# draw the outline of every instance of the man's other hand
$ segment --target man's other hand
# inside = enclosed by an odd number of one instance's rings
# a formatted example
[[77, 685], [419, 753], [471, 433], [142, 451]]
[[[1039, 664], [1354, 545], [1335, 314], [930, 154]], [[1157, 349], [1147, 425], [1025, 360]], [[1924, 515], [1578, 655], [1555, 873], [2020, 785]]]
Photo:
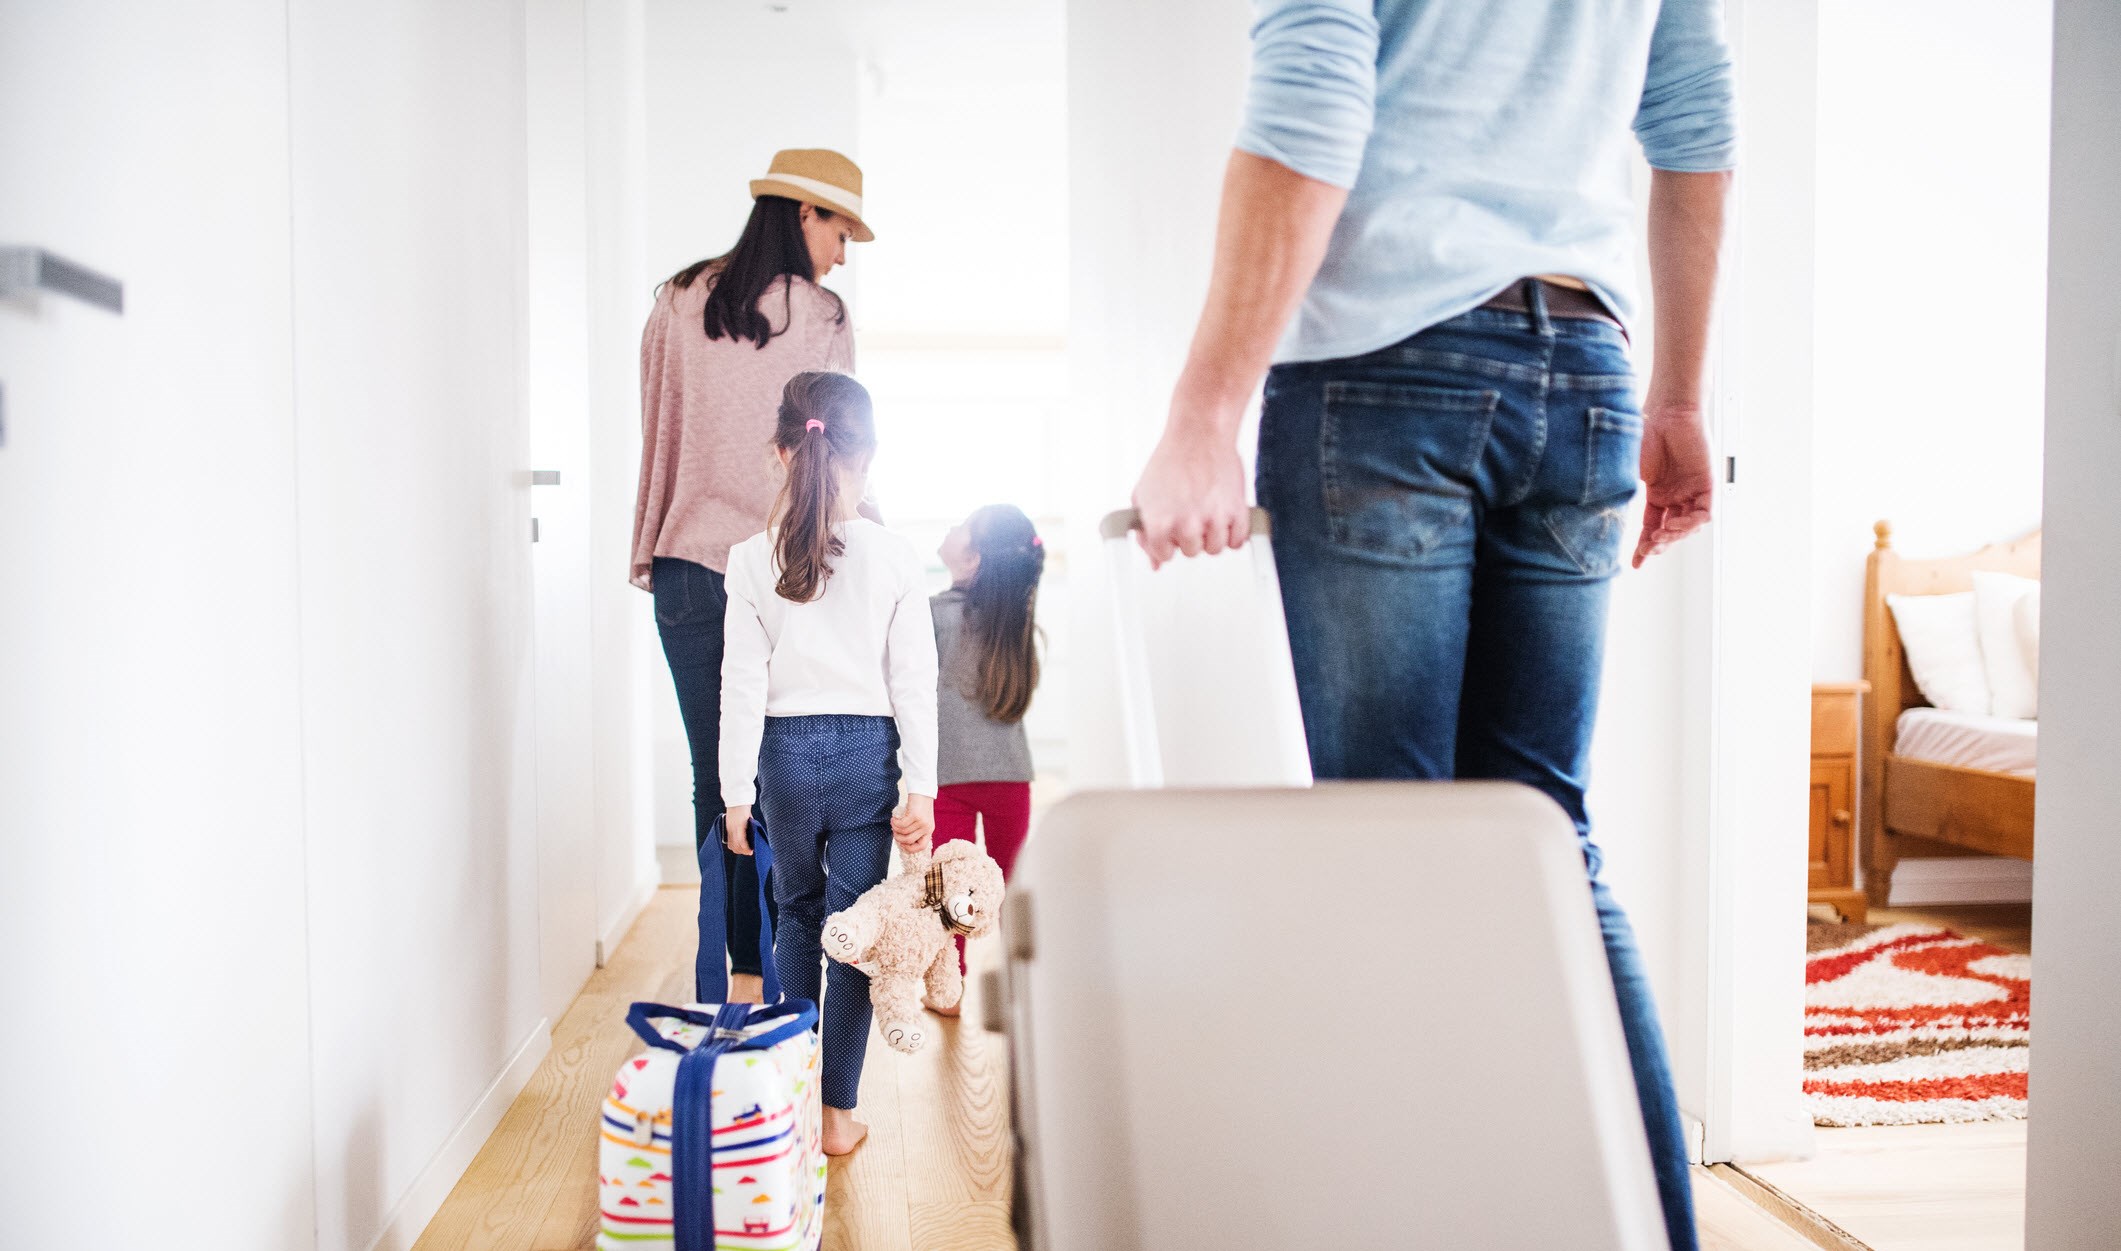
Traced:
[[1639, 473], [1647, 488], [1642, 530], [1631, 562], [1635, 567], [1710, 522], [1714, 493], [1714, 476], [1709, 445], [1699, 409], [1653, 406], [1646, 414]]

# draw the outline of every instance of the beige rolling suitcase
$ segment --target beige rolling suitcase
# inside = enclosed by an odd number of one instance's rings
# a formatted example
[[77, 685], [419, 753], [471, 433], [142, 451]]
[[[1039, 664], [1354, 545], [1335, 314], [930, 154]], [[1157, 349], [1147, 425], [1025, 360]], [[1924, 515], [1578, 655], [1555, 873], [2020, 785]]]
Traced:
[[[1007, 966], [989, 987], [989, 1022], [1009, 1033], [1017, 1154], [1016, 1222], [1022, 1251], [1266, 1251], [1271, 1248], [1638, 1251], [1665, 1243], [1617, 1010], [1572, 826], [1544, 795], [1509, 784], [1303, 784], [1271, 745], [1253, 758], [1257, 769], [1282, 768], [1288, 786], [1129, 790], [1072, 796], [1047, 815], [1024, 851], [1005, 911]], [[1156, 656], [1154, 633], [1128, 673], [1131, 722], [1154, 723], [1156, 753], [1128, 733], [1145, 771], [1176, 742], [1228, 731], [1232, 706], [1160, 699], [1142, 656]], [[1251, 628], [1281, 638], [1278, 672], [1253, 665], [1224, 679], [1262, 691], [1254, 710], [1294, 702], [1277, 594]], [[1161, 574], [1114, 594], [1120, 612], [1170, 622], [1135, 602], [1165, 592]], [[1273, 568], [1265, 541], [1214, 560]], [[1240, 732], [1287, 736], [1253, 722]]]

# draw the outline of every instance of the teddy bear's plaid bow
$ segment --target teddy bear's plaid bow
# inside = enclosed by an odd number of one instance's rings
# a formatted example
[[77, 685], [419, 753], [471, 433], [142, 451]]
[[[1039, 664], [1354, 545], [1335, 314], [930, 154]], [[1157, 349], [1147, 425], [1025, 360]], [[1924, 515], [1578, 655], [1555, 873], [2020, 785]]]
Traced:
[[930, 863], [924, 878], [922, 906], [934, 910], [944, 928], [961, 935], [969, 935], [973, 928], [957, 921], [948, 909], [942, 865]]

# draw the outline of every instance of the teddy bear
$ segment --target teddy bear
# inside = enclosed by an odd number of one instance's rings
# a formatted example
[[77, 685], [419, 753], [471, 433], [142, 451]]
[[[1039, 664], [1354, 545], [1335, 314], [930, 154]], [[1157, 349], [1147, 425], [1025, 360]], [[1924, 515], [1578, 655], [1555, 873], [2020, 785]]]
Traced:
[[978, 937], [991, 933], [998, 921], [1005, 886], [999, 865], [971, 841], [954, 840], [931, 852], [901, 852], [903, 871], [864, 892], [848, 909], [827, 916], [821, 933], [825, 954], [845, 964], [861, 966], [871, 979], [871, 999], [880, 1032], [890, 1047], [910, 1055], [921, 1048], [929, 1031], [922, 1011], [923, 1003], [945, 1012], [959, 1004], [964, 988], [952, 935]]

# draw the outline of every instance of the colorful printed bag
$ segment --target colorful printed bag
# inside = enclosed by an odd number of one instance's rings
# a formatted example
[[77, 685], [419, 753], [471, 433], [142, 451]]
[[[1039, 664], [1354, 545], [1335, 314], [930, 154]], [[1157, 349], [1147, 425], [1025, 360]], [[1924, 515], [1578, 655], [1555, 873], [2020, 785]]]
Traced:
[[627, 1021], [652, 1049], [622, 1066], [603, 1106], [600, 1161], [602, 1219], [596, 1245], [602, 1251], [634, 1251], [668, 1245], [674, 1251], [815, 1251], [822, 1239], [826, 1170], [822, 1149], [817, 1008], [810, 1001], [791, 999], [776, 1005], [697, 1005], [682, 1009], [648, 1002], [633, 1004]]

